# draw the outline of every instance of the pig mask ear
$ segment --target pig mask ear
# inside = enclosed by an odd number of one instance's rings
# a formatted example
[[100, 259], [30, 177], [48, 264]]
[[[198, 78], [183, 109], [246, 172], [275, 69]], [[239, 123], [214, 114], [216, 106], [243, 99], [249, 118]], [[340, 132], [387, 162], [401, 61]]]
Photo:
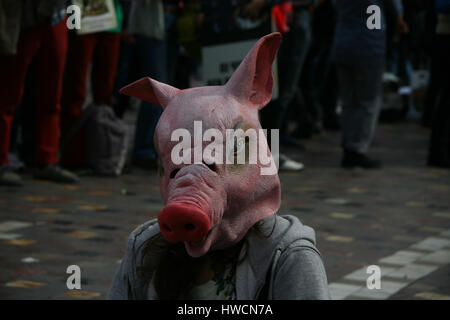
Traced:
[[227, 90], [245, 104], [249, 104], [259, 109], [263, 108], [271, 99], [273, 86], [272, 65], [274, 59], [281, 39], [281, 33], [272, 33], [265, 36], [258, 41], [244, 59], [226, 85]]
[[145, 77], [130, 84], [124, 87], [120, 91], [120, 93], [126, 95], [133, 96], [145, 101], [160, 105], [164, 110], [166, 107], [173, 98], [182, 91], [169, 85], [159, 82], [148, 77]]

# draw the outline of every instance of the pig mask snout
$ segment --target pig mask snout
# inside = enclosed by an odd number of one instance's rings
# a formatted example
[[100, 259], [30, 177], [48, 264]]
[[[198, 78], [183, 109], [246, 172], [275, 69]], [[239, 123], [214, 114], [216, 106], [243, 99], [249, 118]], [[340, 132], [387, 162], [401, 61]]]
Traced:
[[176, 175], [171, 178], [164, 193], [166, 194], [166, 205], [160, 212], [158, 216], [158, 222], [162, 233], [168, 242], [184, 242], [187, 244], [196, 246], [198, 251], [202, 248], [207, 251], [212, 242], [211, 235], [212, 231], [220, 222], [225, 208], [226, 198], [226, 194], [224, 188], [220, 186], [219, 175], [207, 165], [203, 163], [199, 164], [188, 165], [178, 169]]
[[177, 203], [173, 204], [170, 204], [164, 208], [159, 214], [158, 219], [161, 231], [166, 239], [170, 242], [193, 241], [199, 241], [205, 238], [209, 231], [210, 227], [210, 219], [208, 214], [199, 208], [192, 205], [181, 203]]

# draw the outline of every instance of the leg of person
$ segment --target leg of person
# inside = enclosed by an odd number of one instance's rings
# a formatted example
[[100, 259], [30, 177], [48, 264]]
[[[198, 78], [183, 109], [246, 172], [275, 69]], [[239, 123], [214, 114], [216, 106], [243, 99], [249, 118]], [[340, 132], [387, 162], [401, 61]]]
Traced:
[[67, 34], [66, 21], [64, 20], [54, 26], [48, 26], [42, 27], [43, 31], [43, 42], [38, 54], [37, 66], [39, 71], [38, 90], [39, 88], [36, 117], [36, 144], [37, 148], [36, 157], [36, 162], [38, 166], [34, 174], [35, 178], [55, 181], [60, 182], [75, 182], [79, 179], [73, 174], [56, 166], [58, 158], [60, 127], [60, 102], [62, 91], [62, 82], [67, 50]]
[[41, 39], [41, 35], [38, 28], [32, 28], [21, 33], [19, 40], [16, 54], [11, 56], [4, 55], [0, 56], [0, 93], [1, 98], [0, 105], [0, 184], [14, 186], [18, 186], [22, 184], [20, 177], [9, 169], [8, 164], [8, 156], [10, 144], [11, 127], [13, 120], [14, 110], [20, 103], [22, 98], [26, 76], [29, 65], [36, 53], [40, 45]]
[[434, 110], [435, 112], [436, 99], [439, 89], [439, 79], [440, 67], [438, 62], [440, 53], [439, 51], [438, 44], [434, 42], [432, 50], [431, 61], [429, 71], [429, 78], [424, 100], [423, 104], [423, 108], [422, 119], [421, 121], [423, 126], [432, 127], [433, 118]]
[[177, 41], [176, 28], [176, 15], [170, 12], [166, 12], [164, 18], [166, 30], [166, 35], [167, 57], [167, 84], [173, 85], [174, 83], [177, 64], [177, 59], [179, 50]]
[[439, 35], [437, 38], [437, 45], [439, 49], [439, 54], [437, 62], [441, 68], [436, 75], [439, 83], [439, 88], [435, 111], [432, 124], [432, 130], [430, 140], [428, 158], [428, 165], [444, 167], [450, 167], [450, 81], [448, 75], [450, 71], [450, 63], [448, 59], [450, 52], [450, 36], [446, 35]]
[[136, 63], [136, 60], [134, 56], [136, 51], [134, 43], [129, 43], [122, 41], [120, 45], [118, 66], [116, 72], [115, 85], [113, 93], [114, 99], [114, 109], [116, 114], [119, 118], [123, 118], [124, 115], [129, 106], [130, 100], [129, 96], [120, 94], [119, 92], [121, 88], [134, 81], [137, 80], [134, 71]]
[[120, 45], [120, 33], [111, 33], [103, 32], [98, 34], [98, 41], [94, 52], [92, 74], [92, 86], [94, 101], [97, 104], [106, 104], [112, 106], [112, 101], [115, 78], [118, 64]]
[[280, 129], [282, 128], [288, 108], [295, 94], [295, 91], [301, 74], [303, 65], [309, 45], [310, 39], [310, 13], [306, 10], [302, 10], [298, 12], [294, 12], [294, 25], [287, 36], [285, 46], [280, 48], [280, 61], [282, 61], [282, 67], [280, 71], [280, 88], [279, 109], [277, 112], [274, 127]]
[[14, 118], [14, 121], [20, 129], [20, 140], [18, 146], [18, 153], [20, 160], [24, 162], [25, 166], [31, 168], [36, 166], [36, 113], [38, 97], [38, 89], [36, 85], [38, 81], [37, 59], [34, 59], [28, 68], [22, 100], [20, 105], [16, 110]]
[[[294, 25], [289, 33], [285, 37], [282, 42], [278, 61], [280, 69], [279, 78], [280, 92], [278, 100], [273, 104], [272, 109], [273, 114], [271, 128], [279, 129], [282, 133], [285, 123], [285, 119], [289, 108], [298, 89], [297, 84], [299, 80], [302, 68], [306, 55], [309, 42], [309, 13], [302, 11], [295, 12], [294, 19]], [[279, 157], [279, 171], [299, 171], [304, 169], [304, 164], [293, 160], [280, 152]], [[300, 149], [304, 150], [304, 146], [293, 138], [282, 135], [281, 142], [284, 145], [294, 146]]]
[[442, 88], [438, 96], [431, 134], [429, 146], [429, 150], [427, 163], [429, 166], [446, 167], [450, 167], [450, 88]]
[[323, 125], [326, 129], [331, 130], [340, 130], [339, 117], [337, 113], [338, 87], [339, 84], [337, 78], [335, 65], [330, 60], [330, 58], [328, 58], [324, 79], [319, 95], [319, 100], [322, 107], [323, 113]]
[[379, 113], [381, 103], [381, 99], [383, 64], [366, 66], [360, 65], [338, 65], [338, 73], [343, 107], [342, 114], [342, 132], [344, 155], [342, 163], [342, 167], [353, 167], [358, 166], [366, 168], [378, 168], [382, 165], [379, 161], [368, 158], [366, 154], [371, 143]]
[[[280, 95], [274, 110], [273, 128], [282, 130], [284, 125], [287, 112], [295, 95], [297, 88], [297, 84], [299, 80], [305, 58], [307, 53], [310, 40], [310, 15], [309, 11], [297, 8], [294, 12], [293, 21], [293, 25], [290, 32], [286, 36], [281, 45], [279, 57], [280, 67]], [[304, 168], [303, 164], [295, 161], [280, 153], [279, 170], [298, 171]], [[282, 140], [284, 144], [295, 145], [303, 150], [305, 148], [291, 138], [286, 137]]]
[[[61, 133], [63, 138], [66, 133], [82, 115], [82, 107], [85, 101], [87, 92], [87, 80], [90, 62], [93, 55], [94, 49], [97, 41], [96, 34], [77, 35], [76, 32], [69, 32], [69, 43], [61, 103]], [[79, 132], [69, 141], [62, 145], [60, 164], [64, 166], [79, 166], [83, 164], [84, 160], [84, 139], [83, 130], [79, 130]]]
[[[153, 168], [156, 164], [156, 151], [153, 139], [155, 128], [161, 114], [162, 110], [159, 106], [143, 101], [140, 106], [136, 127], [134, 151], [134, 161], [136, 165], [148, 168]], [[139, 62], [142, 68], [143, 76], [149, 76], [159, 81], [166, 82], [166, 53], [165, 43], [147, 37], [139, 36], [136, 38], [137, 44], [137, 48], [139, 56]]]
[[323, 63], [320, 63], [321, 49], [317, 40], [312, 42], [308, 54], [307, 54], [297, 87], [298, 90], [302, 93], [305, 103], [305, 108], [307, 112], [308, 124], [308, 131], [312, 134], [319, 134], [321, 131], [321, 127], [322, 111], [317, 102], [317, 91], [319, 86], [322, 68]]

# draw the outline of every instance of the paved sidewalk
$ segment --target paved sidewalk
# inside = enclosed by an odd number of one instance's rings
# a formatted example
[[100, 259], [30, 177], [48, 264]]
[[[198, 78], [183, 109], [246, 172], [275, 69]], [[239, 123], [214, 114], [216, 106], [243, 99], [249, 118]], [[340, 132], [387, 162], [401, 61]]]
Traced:
[[[290, 149], [288, 153], [305, 164], [306, 170], [300, 173], [281, 173], [282, 189], [282, 214], [295, 214], [306, 224], [316, 228], [318, 247], [322, 252], [333, 298], [340, 299], [450, 299], [450, 170], [425, 167], [429, 131], [413, 123], [379, 125], [371, 153], [384, 161], [385, 167], [379, 171], [345, 170], [340, 168], [339, 133], [325, 133], [305, 142], [308, 151], [302, 154]], [[155, 173], [134, 169], [131, 173], [115, 178], [84, 177], [79, 185], [64, 185], [32, 180], [30, 176], [25, 176], [25, 187], [18, 189], [0, 187], [0, 299], [104, 299], [115, 270], [123, 254], [126, 237], [138, 225], [156, 216], [162, 207]], [[80, 265], [82, 274], [82, 291], [66, 289], [66, 268], [73, 264]], [[380, 265], [382, 277], [380, 290], [366, 289], [367, 269], [369, 265]]]

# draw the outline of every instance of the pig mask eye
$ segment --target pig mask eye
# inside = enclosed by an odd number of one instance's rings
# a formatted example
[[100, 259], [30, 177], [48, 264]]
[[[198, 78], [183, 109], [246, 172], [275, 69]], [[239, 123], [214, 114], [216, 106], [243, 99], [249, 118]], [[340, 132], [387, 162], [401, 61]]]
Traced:
[[232, 134], [227, 136], [227, 147], [228, 159], [232, 161], [227, 163], [233, 168], [238, 168], [250, 163], [252, 158], [251, 153], [256, 151], [254, 147], [257, 142], [257, 138], [255, 134], [256, 131], [246, 124], [240, 119], [236, 124], [232, 130]]
[[241, 137], [235, 137], [234, 154], [236, 156], [243, 151], [244, 151], [245, 146], [248, 139], [248, 137], [243, 138]]

